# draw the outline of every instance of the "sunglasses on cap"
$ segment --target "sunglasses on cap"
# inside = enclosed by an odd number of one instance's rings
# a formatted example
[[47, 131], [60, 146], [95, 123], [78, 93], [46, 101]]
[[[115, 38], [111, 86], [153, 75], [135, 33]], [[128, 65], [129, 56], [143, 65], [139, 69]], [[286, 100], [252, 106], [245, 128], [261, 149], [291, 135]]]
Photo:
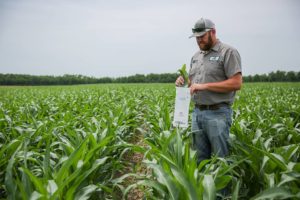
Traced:
[[198, 32], [202, 32], [207, 31], [213, 29], [211, 28], [193, 28], [192, 31], [194, 33]]

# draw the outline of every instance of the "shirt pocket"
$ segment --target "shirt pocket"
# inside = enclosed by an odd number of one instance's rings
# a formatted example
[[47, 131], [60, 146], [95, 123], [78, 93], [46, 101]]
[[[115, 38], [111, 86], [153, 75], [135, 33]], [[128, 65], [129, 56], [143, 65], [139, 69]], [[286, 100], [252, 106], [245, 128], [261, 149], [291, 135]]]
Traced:
[[214, 75], [219, 75], [224, 74], [224, 71], [223, 66], [218, 65], [215, 63], [211, 63], [213, 64], [209, 64], [207, 68], [207, 74]]
[[223, 77], [225, 73], [224, 68], [224, 61], [223, 57], [219, 56], [221, 57], [218, 57], [218, 59], [213, 59], [208, 61], [207, 64], [206, 71], [207, 69], [206, 73], [209, 75], [215, 76], [219, 76]]

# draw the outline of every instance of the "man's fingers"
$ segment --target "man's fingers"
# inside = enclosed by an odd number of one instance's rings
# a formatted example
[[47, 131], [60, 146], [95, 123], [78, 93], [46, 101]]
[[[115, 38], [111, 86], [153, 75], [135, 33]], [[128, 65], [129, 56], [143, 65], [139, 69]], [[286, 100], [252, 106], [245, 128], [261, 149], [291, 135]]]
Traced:
[[190, 94], [192, 95], [194, 92], [194, 86], [193, 84], [190, 88]]
[[184, 84], [184, 80], [182, 76], [179, 76], [176, 81], [175, 83], [177, 87], [178, 86], [179, 86]]

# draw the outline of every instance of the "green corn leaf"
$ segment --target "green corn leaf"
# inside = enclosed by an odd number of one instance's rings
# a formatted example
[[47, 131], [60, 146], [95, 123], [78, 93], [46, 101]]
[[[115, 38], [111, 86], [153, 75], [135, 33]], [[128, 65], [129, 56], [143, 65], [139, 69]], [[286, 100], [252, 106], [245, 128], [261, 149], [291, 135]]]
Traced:
[[[19, 192], [18, 196], [20, 196], [17, 198], [25, 199], [29, 199], [29, 196], [28, 195], [32, 192], [26, 188], [29, 188], [31, 184], [30, 183], [28, 179], [25, 179], [25, 181], [19, 181], [21, 180], [17, 177], [15, 182], [16, 182]], [[22, 172], [22, 180], [25, 175], [26, 176], [25, 172], [22, 171], [21, 174]]]
[[171, 197], [171, 199], [176, 200], [178, 199], [179, 192], [178, 187], [176, 183], [172, 178], [172, 176], [171, 174], [167, 174], [165, 170], [159, 165], [154, 164], [150, 163], [148, 163], [149, 166], [154, 169], [158, 176], [162, 182], [168, 189], [169, 194]]
[[183, 66], [178, 71], [182, 77], [183, 77], [184, 81], [183, 87], [188, 87], [188, 80], [189, 80], [187, 71], [186, 70], [186, 64], [183, 64]]
[[98, 189], [98, 186], [94, 185], [89, 185], [85, 187], [80, 189], [76, 195], [74, 199], [77, 200], [85, 200], [90, 199], [90, 197], [93, 193], [94, 192]]
[[202, 182], [204, 191], [203, 194], [203, 199], [208, 200], [215, 200], [216, 198], [216, 190], [214, 181], [212, 175], [204, 175], [203, 181]]
[[38, 190], [38, 192], [44, 196], [48, 195], [47, 194], [47, 191], [45, 187], [44, 186], [43, 181], [41, 180], [37, 177], [33, 175], [31, 171], [25, 168], [21, 168], [29, 177], [37, 190]]
[[238, 180], [235, 185], [232, 195], [231, 199], [234, 200], [238, 200], [239, 198], [238, 199], [239, 195], [240, 185], [240, 180]]
[[185, 175], [185, 173], [179, 169], [172, 167], [172, 171], [174, 175], [178, 181], [185, 189], [184, 195], [185, 193], [188, 196], [190, 200], [195, 200], [200, 199], [200, 196], [196, 193], [199, 191], [197, 187], [197, 185], [193, 185], [187, 178]]
[[182, 154], [182, 141], [181, 136], [178, 129], [176, 129], [177, 131], [176, 130], [177, 135], [176, 139], [177, 141], [177, 145], [176, 143], [177, 148], [176, 150], [177, 152], [176, 151], [177, 155], [177, 163], [179, 168], [181, 169], [182, 167], [182, 157], [183, 159]]
[[[20, 183], [22, 184], [18, 184], [19, 179], [17, 179], [18, 188], [20, 191], [22, 196], [25, 196], [21, 193], [25, 192], [27, 196], [28, 195], [31, 194], [34, 189], [32, 188], [32, 184], [30, 183], [30, 179], [27, 174], [23, 171], [21, 169], [21, 179]], [[22, 191], [23, 190], [25, 191]]]
[[267, 151], [265, 151], [256, 147], [249, 145], [247, 145], [254, 149], [256, 149], [256, 150], [261, 152], [270, 158], [270, 160], [271, 160], [279, 167], [283, 170], [284, 170], [284, 171], [288, 169], [287, 164], [286, 165], [284, 158], [283, 160], [282, 156], [279, 155], [274, 153], [270, 153]]
[[281, 178], [281, 182], [277, 185], [280, 186], [282, 186], [289, 182], [295, 181], [299, 181], [299, 177], [296, 178], [292, 176], [290, 176], [287, 174], [282, 174]]
[[43, 196], [39, 193], [36, 191], [34, 191], [30, 196], [30, 200], [38, 200], [42, 199]]
[[219, 190], [225, 188], [227, 185], [232, 179], [233, 178], [229, 175], [226, 175], [222, 176], [218, 176], [215, 180], [216, 185], [215, 186], [217, 190]]
[[[98, 169], [100, 165], [102, 165], [106, 162], [109, 157], [106, 157], [96, 160], [91, 168], [85, 171], [78, 169], [74, 172], [74, 176], [73, 174], [69, 177], [76, 180], [75, 181], [69, 189], [67, 193], [66, 194], [66, 199], [73, 199], [73, 196], [76, 190], [81, 183], [93, 172]], [[66, 180], [66, 182], [69, 182], [69, 180]]]
[[[59, 182], [58, 187], [59, 187], [52, 197], [52, 199], [55, 199], [57, 195], [60, 195], [63, 190], [71, 181], [75, 180], [74, 182], [66, 194], [66, 199], [73, 199], [73, 194], [76, 192], [74, 192], [81, 183], [92, 173], [96, 170], [97, 170], [100, 165], [104, 164], [109, 157], [104, 157], [104, 158], [93, 160], [93, 165], [87, 170], [82, 172], [82, 168], [78, 168], [71, 174], [69, 174], [69, 176], [64, 178], [63, 182]], [[101, 141], [100, 143], [88, 152], [85, 158], [83, 165], [85, 166], [92, 163], [91, 158], [92, 160], [92, 155], [93, 155], [101, 148], [106, 145], [111, 138], [110, 136]], [[82, 151], [84, 151], [83, 144], [83, 143], [87, 143], [89, 139], [93, 138], [93, 134], [86, 137], [86, 138], [83, 142], [74, 153], [77, 151], [78, 155], [74, 155], [74, 157], [72, 158], [72, 154], [70, 157], [66, 162], [66, 165], [70, 165], [71, 167], [72, 162], [78, 162], [79, 157], [78, 156], [82, 154], [81, 150]], [[57, 177], [57, 180], [61, 181], [62, 180]], [[71, 159], [74, 159], [73, 161], [69, 159]], [[68, 170], [67, 168], [64, 170]], [[69, 173], [68, 171], [65, 173]]]
[[20, 149], [21, 146], [19, 142], [18, 141], [18, 146], [9, 160], [6, 170], [5, 179], [5, 183], [8, 193], [9, 200], [10, 199], [16, 199], [17, 193], [17, 188], [13, 176], [14, 167], [15, 157], [17, 153]]
[[50, 195], [53, 195], [56, 191], [58, 189], [56, 184], [54, 180], [48, 180], [47, 190]]
[[51, 137], [49, 138], [47, 138], [47, 142], [46, 149], [43, 162], [43, 167], [44, 173], [46, 178], [49, 179], [50, 177], [51, 172], [50, 171], [51, 167], [50, 169], [50, 149]]
[[253, 200], [257, 200], [274, 199], [288, 199], [290, 198], [297, 197], [291, 193], [291, 192], [286, 189], [282, 187], [275, 187], [273, 188], [269, 188], [263, 191], [257, 195], [250, 199]]
[[300, 145], [299, 147], [299, 145], [291, 144], [291, 145], [280, 147], [281, 148], [277, 149], [277, 153], [278, 153], [283, 156], [286, 161], [288, 161], [292, 159], [293, 157], [297, 157], [297, 153], [299, 150]]
[[137, 181], [137, 183], [133, 184], [129, 186], [128, 186], [124, 192], [124, 196], [126, 196], [130, 190], [140, 185], [142, 185], [148, 187], [153, 188], [163, 197], [167, 196], [168, 194], [167, 190], [165, 186], [161, 184], [156, 181], [148, 180], [139, 180], [141, 181]]
[[80, 160], [80, 156], [83, 154], [84, 148], [87, 142], [88, 136], [86, 139], [82, 141], [82, 142], [69, 157], [63, 164], [56, 175], [56, 183], [58, 184], [58, 188], [59, 187], [63, 184], [64, 180], [69, 174], [69, 169], [73, 164], [78, 162]]

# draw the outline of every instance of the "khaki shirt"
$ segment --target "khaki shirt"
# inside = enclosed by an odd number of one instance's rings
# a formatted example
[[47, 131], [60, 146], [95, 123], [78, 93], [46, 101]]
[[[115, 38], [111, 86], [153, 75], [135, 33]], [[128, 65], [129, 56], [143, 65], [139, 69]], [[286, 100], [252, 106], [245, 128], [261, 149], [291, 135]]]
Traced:
[[[234, 48], [228, 45], [221, 43], [219, 40], [212, 49], [206, 52], [199, 51], [192, 57], [190, 67], [189, 73], [189, 77], [191, 84], [196, 83], [200, 83], [217, 82], [226, 80], [236, 74], [241, 72], [241, 59], [238, 51]], [[226, 93], [221, 93], [209, 91], [205, 90], [206, 91], [198, 91], [193, 94], [192, 98], [196, 104], [205, 105], [210, 105], [220, 103], [225, 103], [232, 104], [234, 100], [235, 91], [230, 92]]]

